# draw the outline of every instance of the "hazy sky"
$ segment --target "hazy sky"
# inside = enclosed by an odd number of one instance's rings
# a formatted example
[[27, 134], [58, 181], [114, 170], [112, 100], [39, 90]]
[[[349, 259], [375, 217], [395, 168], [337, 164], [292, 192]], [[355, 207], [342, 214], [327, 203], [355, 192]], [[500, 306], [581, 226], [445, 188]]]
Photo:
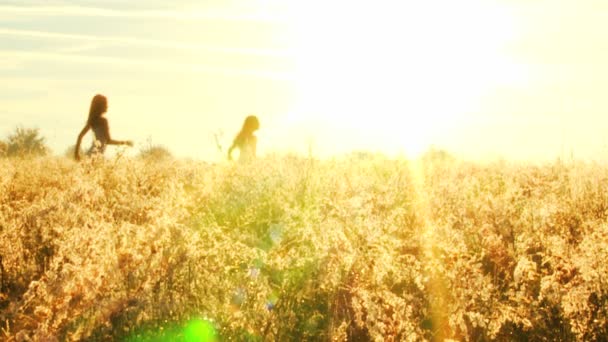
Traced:
[[39, 128], [56, 154], [62, 154], [75, 140], [86, 119], [91, 97], [100, 92], [109, 98], [108, 118], [114, 138], [135, 140], [137, 150], [148, 142], [167, 146], [175, 155], [206, 159], [219, 158], [213, 134], [220, 134], [224, 147], [229, 144], [247, 115], [254, 113], [260, 117], [259, 152], [294, 151], [328, 155], [356, 149], [415, 155], [432, 144], [469, 158], [490, 157], [555, 159], [559, 155], [608, 160], [608, 24], [608, 1], [582, 0], [343, 1], [231, 0], [196, 1], [40, 0], [0, 0], [0, 138], [6, 136], [18, 125]]

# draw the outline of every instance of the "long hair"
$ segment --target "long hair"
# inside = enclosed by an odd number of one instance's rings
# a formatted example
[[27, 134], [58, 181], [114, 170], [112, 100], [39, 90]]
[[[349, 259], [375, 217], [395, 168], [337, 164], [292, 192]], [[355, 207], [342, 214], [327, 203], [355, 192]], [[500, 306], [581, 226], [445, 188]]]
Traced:
[[260, 124], [258, 119], [255, 115], [251, 115], [247, 117], [246, 118], [242, 128], [235, 139], [235, 141], [239, 142], [243, 142], [246, 137], [249, 136], [260, 127]]
[[91, 103], [87, 122], [91, 125], [107, 110], [107, 99], [104, 95], [98, 94], [93, 97]]
[[250, 115], [245, 119], [241, 132], [246, 134], [250, 134], [257, 130], [260, 126], [258, 118], [254, 115]]

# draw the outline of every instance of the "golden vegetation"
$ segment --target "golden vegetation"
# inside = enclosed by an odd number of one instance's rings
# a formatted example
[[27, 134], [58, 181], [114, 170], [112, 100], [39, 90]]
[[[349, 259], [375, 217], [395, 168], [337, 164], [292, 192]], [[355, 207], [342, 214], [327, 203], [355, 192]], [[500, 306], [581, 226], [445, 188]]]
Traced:
[[87, 160], [79, 164], [64, 158], [0, 159], [0, 254], [1, 260], [0, 335], [3, 340], [117, 340], [144, 341], [179, 336], [185, 323], [195, 317], [213, 325], [220, 340], [436, 340], [449, 338], [463, 340], [600, 340], [608, 336], [608, 168], [600, 165], [558, 162], [541, 166], [500, 163], [488, 165], [466, 163], [438, 153], [414, 162], [362, 154], [326, 161], [289, 156], [264, 158], [245, 165], [196, 163], [176, 160], [153, 162], [141, 159]]

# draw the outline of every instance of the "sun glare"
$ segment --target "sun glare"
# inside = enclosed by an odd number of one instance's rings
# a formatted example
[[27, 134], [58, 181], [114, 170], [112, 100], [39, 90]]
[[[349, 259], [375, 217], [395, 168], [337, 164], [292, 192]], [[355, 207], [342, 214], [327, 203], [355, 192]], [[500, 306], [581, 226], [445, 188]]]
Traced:
[[[357, 2], [312, 0], [305, 2], [293, 2], [290, 9], [293, 28], [293, 53], [296, 64], [295, 80], [298, 97], [292, 120], [313, 125], [321, 122], [335, 134], [326, 140], [329, 144], [347, 141], [350, 148], [362, 146], [390, 153], [418, 154], [450, 131], [463, 115], [475, 107], [476, 101], [493, 87], [511, 77], [512, 62], [505, 50], [506, 43], [515, 35], [515, 24], [508, 12], [496, 4], [490, 6], [488, 1], [384, 1], [362, 4]], [[365, 145], [358, 142], [366, 137]]]

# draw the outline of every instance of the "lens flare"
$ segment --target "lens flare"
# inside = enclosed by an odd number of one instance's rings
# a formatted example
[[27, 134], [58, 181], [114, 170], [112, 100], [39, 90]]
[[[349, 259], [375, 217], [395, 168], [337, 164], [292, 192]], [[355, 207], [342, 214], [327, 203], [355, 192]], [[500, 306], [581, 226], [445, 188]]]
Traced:
[[214, 325], [210, 322], [206, 320], [200, 319], [194, 319], [188, 323], [184, 331], [184, 338], [186, 342], [210, 342], [217, 341], [217, 334]]

